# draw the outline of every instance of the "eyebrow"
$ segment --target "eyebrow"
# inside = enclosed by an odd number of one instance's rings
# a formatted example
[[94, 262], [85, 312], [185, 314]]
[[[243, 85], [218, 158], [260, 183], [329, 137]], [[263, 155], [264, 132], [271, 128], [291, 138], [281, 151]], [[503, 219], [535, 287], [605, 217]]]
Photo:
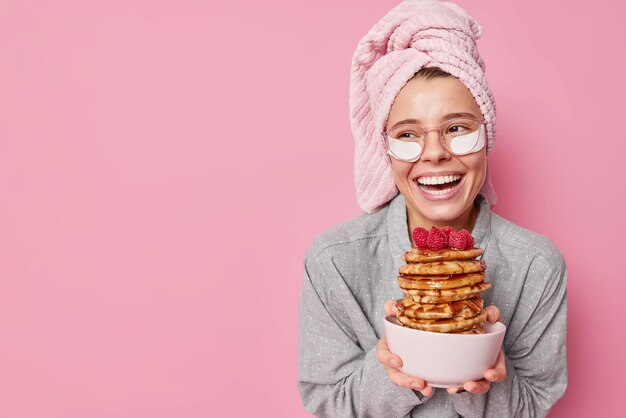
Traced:
[[[468, 116], [473, 118], [480, 119], [475, 115], [468, 112], [461, 112], [457, 113], [451, 113], [444, 116], [441, 119], [442, 122], [447, 120], [456, 118], [461, 117], [466, 117]], [[413, 124], [421, 124], [421, 120], [413, 118], [415, 119], [407, 119], [397, 122], [389, 129], [392, 130], [397, 127], [402, 125]]]

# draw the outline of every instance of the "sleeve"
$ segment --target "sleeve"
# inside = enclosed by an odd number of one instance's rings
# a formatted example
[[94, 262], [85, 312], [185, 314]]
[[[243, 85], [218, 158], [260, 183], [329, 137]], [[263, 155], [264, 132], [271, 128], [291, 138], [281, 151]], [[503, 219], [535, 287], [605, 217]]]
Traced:
[[[317, 261], [305, 260], [305, 268], [299, 312], [300, 326], [298, 358], [298, 384], [302, 401], [306, 409], [318, 417], [383, 417], [391, 418], [408, 416], [413, 408], [427, 399], [409, 389], [397, 386], [390, 381], [385, 370], [376, 357], [374, 340], [370, 349], [365, 350], [357, 340], [351, 331], [341, 304], [331, 296], [329, 289], [339, 273], [331, 267], [332, 263], [324, 263]], [[320, 283], [316, 289], [315, 282]], [[327, 268], [321, 264], [328, 264]]]
[[[529, 293], [540, 294], [538, 302], [533, 305], [524, 327], [514, 340], [504, 346], [506, 360], [507, 378], [504, 382], [494, 384], [486, 395], [474, 395], [467, 393], [454, 395], [453, 402], [458, 413], [466, 417], [480, 416], [493, 417], [544, 417], [565, 391], [567, 383], [566, 342], [566, 315], [567, 311], [566, 292], [567, 273], [565, 264], [560, 254], [556, 264], [544, 269], [535, 269], [535, 273], [549, 280], [542, 280], [543, 290], [531, 280], [529, 285], [525, 286]], [[521, 309], [518, 304], [517, 310]]]

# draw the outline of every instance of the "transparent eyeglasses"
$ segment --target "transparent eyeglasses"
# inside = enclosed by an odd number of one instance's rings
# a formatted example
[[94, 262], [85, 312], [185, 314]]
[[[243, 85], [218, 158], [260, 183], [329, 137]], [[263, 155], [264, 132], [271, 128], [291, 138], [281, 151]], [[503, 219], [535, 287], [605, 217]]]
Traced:
[[416, 123], [409, 122], [395, 126], [389, 131], [381, 132], [388, 145], [388, 154], [396, 159], [407, 162], [414, 162], [418, 160], [422, 153], [426, 136], [430, 131], [437, 131], [442, 146], [453, 155], [464, 155], [480, 151], [484, 148], [486, 140], [485, 125], [485, 120], [465, 117], [448, 120], [439, 126], [431, 128], [426, 128]]

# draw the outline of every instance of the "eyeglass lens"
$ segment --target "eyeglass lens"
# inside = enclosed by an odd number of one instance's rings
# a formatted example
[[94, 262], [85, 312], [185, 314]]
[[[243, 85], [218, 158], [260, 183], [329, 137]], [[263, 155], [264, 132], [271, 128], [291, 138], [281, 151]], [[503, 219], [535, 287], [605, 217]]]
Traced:
[[[485, 146], [485, 127], [483, 123], [473, 120], [453, 120], [437, 128], [442, 144], [450, 153], [457, 155], [463, 155], [479, 151]], [[422, 127], [418, 125], [405, 125], [387, 134], [389, 148], [388, 153], [392, 156], [400, 160], [412, 162], [417, 160], [423, 151], [424, 143], [427, 131]]]

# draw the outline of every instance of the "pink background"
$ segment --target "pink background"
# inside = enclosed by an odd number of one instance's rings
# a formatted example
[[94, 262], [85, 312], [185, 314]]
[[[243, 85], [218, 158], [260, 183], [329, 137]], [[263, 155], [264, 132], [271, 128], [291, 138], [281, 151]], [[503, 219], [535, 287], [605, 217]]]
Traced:
[[[184, 417], [305, 416], [296, 387], [298, 304], [303, 254], [316, 233], [361, 213], [354, 199], [352, 165], [353, 142], [348, 123], [348, 77], [351, 57], [359, 38], [398, 1], [228, 1], [60, 1], [1, 0], [0, 15], [0, 417]], [[569, 267], [568, 391], [550, 416], [615, 416], [623, 410], [624, 343], [623, 324], [625, 208], [623, 199], [624, 141], [624, 6], [619, 2], [458, 0], [485, 28], [479, 44], [498, 106], [498, 140], [490, 161], [500, 201], [495, 212], [553, 239], [564, 254]]]

